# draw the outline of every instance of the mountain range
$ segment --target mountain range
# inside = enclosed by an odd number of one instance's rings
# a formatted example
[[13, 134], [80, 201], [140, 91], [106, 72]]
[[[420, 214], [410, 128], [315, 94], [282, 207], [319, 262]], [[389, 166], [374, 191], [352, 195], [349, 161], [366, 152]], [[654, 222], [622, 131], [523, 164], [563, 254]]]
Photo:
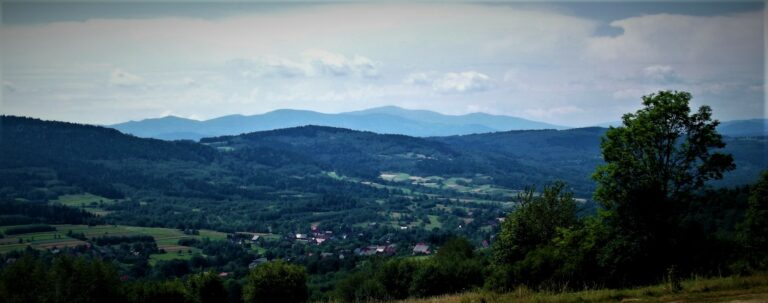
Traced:
[[[221, 136], [310, 125], [337, 127], [383, 134], [397, 134], [420, 137], [463, 135], [515, 130], [553, 129], [558, 130], [569, 129], [570, 127], [557, 125], [510, 116], [475, 113], [460, 115], [448, 115], [426, 110], [414, 110], [391, 106], [385, 106], [358, 111], [330, 114], [304, 110], [283, 109], [255, 115], [229, 115], [202, 121], [172, 116], [125, 122], [108, 126], [122, 132], [140, 137], [168, 140], [198, 140], [205, 137]], [[722, 134], [728, 136], [757, 136], [768, 135], [768, 120], [764, 119], [726, 121], [722, 123], [719, 129]], [[608, 122], [596, 126], [602, 127], [619, 126], [621, 122]]]
[[545, 129], [565, 129], [569, 127], [524, 119], [516, 117], [478, 113], [462, 115], [447, 115], [425, 110], [411, 110], [393, 106], [386, 106], [359, 111], [331, 114], [302, 110], [283, 109], [256, 115], [229, 115], [208, 120], [200, 121], [172, 116], [121, 123], [108, 126], [123, 132], [141, 137], [171, 140], [184, 139], [197, 140], [204, 137], [228, 135], [309, 125], [337, 127], [386, 134], [397, 134], [421, 137], [459, 135], [512, 130]]

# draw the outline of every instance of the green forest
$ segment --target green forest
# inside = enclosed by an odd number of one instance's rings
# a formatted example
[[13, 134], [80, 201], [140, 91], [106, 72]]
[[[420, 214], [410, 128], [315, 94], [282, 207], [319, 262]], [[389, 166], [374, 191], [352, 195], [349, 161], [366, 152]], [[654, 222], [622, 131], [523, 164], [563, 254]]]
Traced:
[[641, 110], [623, 115], [621, 127], [501, 132], [447, 137], [416, 138], [317, 126], [308, 126], [189, 141], [168, 141], [138, 138], [108, 128], [11, 116], [0, 117], [0, 302], [360, 302], [400, 300], [476, 292], [507, 294], [523, 289], [542, 292], [641, 287], [663, 283], [671, 293], [682, 291], [684, 281], [694, 277], [763, 276], [768, 266], [768, 137], [722, 137], [708, 105], [691, 109], [691, 93], [664, 90], [643, 97]]

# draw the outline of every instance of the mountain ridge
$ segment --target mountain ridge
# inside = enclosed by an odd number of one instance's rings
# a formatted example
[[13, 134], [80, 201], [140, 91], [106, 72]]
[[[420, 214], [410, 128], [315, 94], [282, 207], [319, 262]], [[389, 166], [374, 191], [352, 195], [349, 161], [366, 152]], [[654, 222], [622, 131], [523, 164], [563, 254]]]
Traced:
[[307, 110], [281, 109], [254, 115], [228, 115], [206, 120], [196, 120], [170, 116], [120, 123], [106, 126], [137, 136], [170, 140], [179, 139], [197, 140], [202, 138], [226, 135], [234, 135], [243, 133], [308, 125], [317, 125], [339, 127], [385, 134], [399, 134], [420, 137], [442, 136], [512, 130], [539, 129], [567, 129], [568, 127], [515, 117], [480, 113], [474, 113], [463, 115], [448, 115], [426, 110], [414, 110], [391, 106], [385, 106], [363, 110], [332, 114]]
[[[574, 128], [511, 116], [488, 114], [479, 112], [460, 115], [449, 115], [422, 109], [407, 109], [395, 106], [383, 106], [362, 110], [338, 113], [323, 113], [309, 110], [291, 109], [280, 109], [261, 114], [250, 115], [232, 114], [205, 120], [190, 119], [171, 115], [159, 118], [151, 118], [135, 121], [131, 121], [105, 126], [140, 137], [170, 140], [198, 140], [203, 138], [243, 134], [254, 132], [311, 125], [336, 127], [382, 134], [398, 134], [417, 137], [438, 137], [499, 132], [517, 130], [555, 129], [562, 130]], [[718, 129], [724, 136], [739, 137], [768, 135], [768, 119], [746, 119], [740, 120], [723, 121]], [[596, 127], [606, 127], [619, 125], [619, 121], [597, 124]]]

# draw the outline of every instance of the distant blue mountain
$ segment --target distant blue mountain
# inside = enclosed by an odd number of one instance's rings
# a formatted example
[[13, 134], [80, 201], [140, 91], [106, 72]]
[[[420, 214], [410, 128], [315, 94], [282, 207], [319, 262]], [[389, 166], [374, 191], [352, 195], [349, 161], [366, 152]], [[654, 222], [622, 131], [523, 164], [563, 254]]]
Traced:
[[768, 119], [751, 119], [747, 120], [735, 120], [722, 122], [718, 127], [718, 131], [725, 136], [737, 137], [756, 136], [768, 136]]
[[122, 123], [108, 126], [135, 136], [171, 140], [186, 139], [197, 140], [204, 137], [221, 136], [308, 125], [315, 125], [337, 127], [387, 134], [398, 134], [421, 137], [459, 135], [514, 130], [545, 129], [566, 129], [566, 127], [514, 117], [476, 113], [464, 115], [447, 115], [425, 110], [412, 110], [391, 106], [385, 106], [366, 110], [335, 114], [328, 114], [304, 110], [277, 110], [263, 114], [247, 116], [241, 115], [230, 115], [203, 121], [187, 119], [171, 116]]
[[[718, 130], [723, 136], [737, 137], [760, 136], [768, 136], [768, 119], [750, 119], [746, 120], [738, 120], [724, 121], [718, 126]], [[622, 125], [622, 121], [614, 121], [598, 124], [595, 126], [607, 128], [612, 126], [617, 127]]]
[[[334, 114], [328, 114], [305, 110], [296, 110], [284, 109], [256, 115], [229, 115], [203, 121], [199, 121], [172, 116], [121, 123], [109, 126], [122, 132], [141, 137], [175, 140], [185, 139], [196, 140], [206, 137], [222, 136], [309, 125], [337, 127], [386, 134], [398, 134], [421, 137], [461, 135], [516, 130], [551, 129], [561, 130], [570, 128], [516, 117], [476, 113], [461, 115], [448, 115], [426, 110], [413, 110], [392, 106], [384, 106], [365, 110]], [[768, 120], [764, 119], [723, 121], [718, 129], [723, 135], [735, 137], [768, 135]], [[597, 125], [601, 127], [620, 126], [621, 122], [615, 121]]]

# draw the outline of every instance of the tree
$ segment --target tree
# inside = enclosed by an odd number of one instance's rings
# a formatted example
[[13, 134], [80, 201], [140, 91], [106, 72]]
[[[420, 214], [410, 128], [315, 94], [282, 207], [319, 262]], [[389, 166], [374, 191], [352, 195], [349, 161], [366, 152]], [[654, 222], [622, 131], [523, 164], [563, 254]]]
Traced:
[[758, 269], [768, 267], [768, 171], [764, 171], [760, 179], [751, 190], [751, 194], [749, 200], [749, 207], [747, 211], [745, 220], [742, 226], [742, 241], [745, 247], [745, 251], [748, 255], [747, 259]]
[[200, 273], [187, 278], [187, 286], [191, 297], [195, 302], [204, 303], [223, 302], [227, 300], [227, 292], [219, 277], [212, 271]]
[[556, 237], [558, 228], [569, 228], [577, 223], [577, 207], [573, 198], [573, 194], [565, 190], [565, 183], [557, 182], [549, 186], [544, 187], [541, 196], [536, 197], [532, 188], [519, 195], [519, 207], [508, 216], [501, 226], [498, 239], [494, 243], [493, 252], [496, 263], [509, 264], [522, 260], [530, 252], [541, 246], [549, 244]]
[[289, 264], [283, 261], [275, 261], [260, 265], [250, 271], [243, 289], [244, 302], [284, 302], [288, 303], [297, 302], [305, 302], [308, 298], [308, 290], [306, 284], [307, 275], [303, 267], [296, 265]]
[[519, 204], [517, 210], [510, 214], [502, 224], [498, 237], [493, 245], [494, 266], [492, 275], [486, 283], [486, 287], [495, 290], [509, 290], [517, 284], [525, 283], [535, 287], [548, 280], [553, 279], [557, 269], [562, 267], [563, 259], [558, 257], [554, 246], [556, 238], [566, 230], [576, 227], [579, 222], [577, 215], [577, 205], [573, 198], [573, 194], [565, 190], [565, 183], [558, 182], [544, 187], [540, 196], [534, 196], [534, 190], [530, 189], [519, 195]]
[[732, 156], [712, 151], [726, 146], [717, 131], [718, 121], [712, 119], [712, 110], [707, 106], [701, 106], [693, 115], [689, 106], [692, 94], [675, 91], [661, 91], [643, 97], [643, 108], [634, 113], [624, 114], [622, 126], [609, 129], [602, 140], [601, 147], [605, 164], [599, 167], [593, 177], [599, 183], [595, 197], [604, 209], [603, 216], [612, 233], [601, 257], [601, 262], [623, 280], [628, 278], [627, 273], [632, 273], [636, 278], [647, 279], [664, 271], [667, 266], [680, 261], [681, 255], [674, 256], [675, 252], [683, 252], [676, 245], [680, 238], [675, 236], [680, 216], [692, 194], [703, 187], [707, 180], [722, 178], [723, 173], [734, 168]]
[[390, 299], [394, 299], [401, 300], [407, 298], [409, 294], [409, 288], [414, 274], [417, 268], [417, 263], [411, 260], [398, 258], [393, 258], [386, 261], [377, 272], [376, 275], [377, 280], [382, 284]]

